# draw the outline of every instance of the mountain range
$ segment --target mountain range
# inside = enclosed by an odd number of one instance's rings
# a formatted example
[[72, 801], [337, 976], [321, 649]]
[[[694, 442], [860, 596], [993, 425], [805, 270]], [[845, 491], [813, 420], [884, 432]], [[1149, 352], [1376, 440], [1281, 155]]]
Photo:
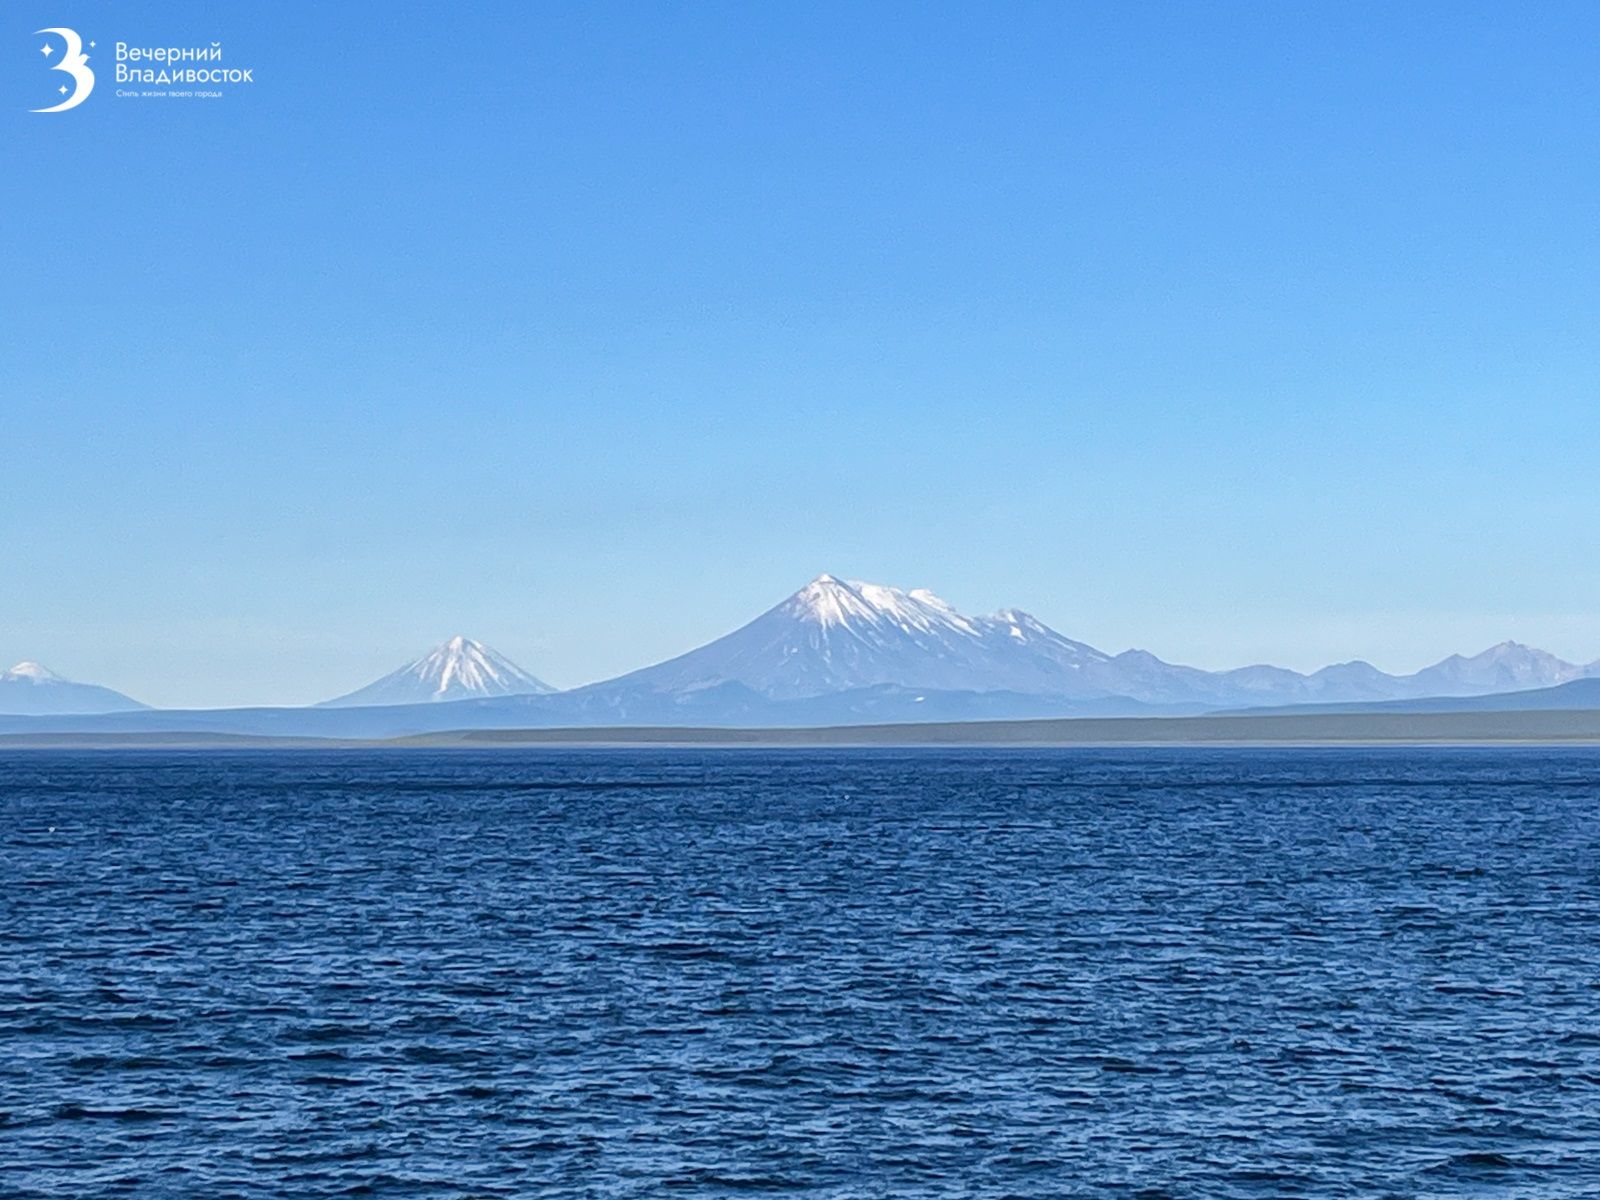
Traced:
[[1026, 612], [1009, 608], [986, 616], [967, 617], [929, 591], [900, 589], [821, 576], [747, 625], [685, 655], [576, 691], [585, 696], [688, 692], [734, 682], [774, 701], [819, 696], [875, 687], [1042, 696], [1075, 703], [1116, 701], [1190, 710], [1278, 704], [1328, 703], [1479, 694], [1549, 686], [1600, 673], [1600, 663], [1580, 667], [1519, 643], [1505, 642], [1470, 658], [1456, 655], [1412, 675], [1390, 675], [1361, 660], [1335, 665], [1307, 674], [1265, 664], [1215, 672], [1165, 662], [1147, 651], [1131, 650], [1113, 655], [1064, 636]]
[[1026, 612], [1010, 608], [982, 616], [966, 616], [934, 594], [822, 575], [749, 623], [683, 655], [602, 682], [559, 692], [481, 643], [458, 636], [382, 679], [308, 709], [148, 710], [122, 694], [62, 680], [29, 663], [0, 677], [0, 713], [36, 715], [19, 727], [38, 731], [44, 713], [63, 729], [188, 730], [375, 736], [448, 729], [648, 724], [757, 726], [1078, 716], [1170, 715], [1296, 705], [1339, 705], [1493, 695], [1553, 687], [1600, 676], [1600, 664], [1578, 665], [1511, 641], [1470, 657], [1455, 655], [1413, 674], [1393, 675], [1358, 660], [1306, 674], [1264, 664], [1214, 672], [1168, 662], [1142, 649], [1112, 654], [1067, 637]]

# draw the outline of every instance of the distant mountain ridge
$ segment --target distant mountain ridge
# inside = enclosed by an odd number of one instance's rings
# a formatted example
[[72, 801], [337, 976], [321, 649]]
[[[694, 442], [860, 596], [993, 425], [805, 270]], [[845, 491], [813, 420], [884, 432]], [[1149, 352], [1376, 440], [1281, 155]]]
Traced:
[[68, 680], [38, 663], [24, 661], [0, 674], [0, 715], [43, 715], [96, 714], [144, 710], [147, 706], [121, 693], [105, 687]]
[[1064, 702], [1113, 701], [1183, 708], [1370, 701], [1439, 695], [1460, 696], [1548, 686], [1600, 674], [1600, 664], [1579, 666], [1510, 641], [1469, 658], [1456, 655], [1412, 675], [1390, 675], [1363, 661], [1331, 665], [1309, 674], [1263, 664], [1216, 672], [1170, 663], [1139, 649], [1113, 655], [1065, 636], [1024, 611], [1008, 609], [986, 616], [965, 616], [932, 592], [842, 580], [826, 573], [744, 626], [686, 654], [574, 692], [585, 697], [683, 693], [735, 682], [770, 700], [791, 700], [878, 686], [976, 693], [1000, 692], [1056, 698]]
[[[1517, 694], [1600, 678], [1600, 664], [1577, 665], [1519, 643], [1507, 641], [1473, 656], [1454, 655], [1411, 675], [1390, 675], [1363, 661], [1335, 664], [1307, 674], [1263, 664], [1216, 672], [1168, 662], [1143, 649], [1112, 654], [1071, 639], [1020, 609], [969, 617], [927, 589], [906, 590], [824, 574], [739, 628], [690, 651], [615, 678], [559, 692], [481, 643], [459, 636], [378, 681], [309, 709], [273, 708], [157, 713], [104, 688], [93, 701], [80, 692], [78, 703], [118, 704], [116, 716], [75, 716], [71, 729], [190, 730], [371, 738], [451, 729], [658, 724], [742, 727], [1016, 719], [1056, 716], [1186, 715], [1227, 710], [1423, 701], [1447, 706], [1452, 699]], [[0, 714], [109, 714], [111, 708], [5, 707], [6, 685], [0, 676]], [[18, 728], [43, 728], [24, 716]]]

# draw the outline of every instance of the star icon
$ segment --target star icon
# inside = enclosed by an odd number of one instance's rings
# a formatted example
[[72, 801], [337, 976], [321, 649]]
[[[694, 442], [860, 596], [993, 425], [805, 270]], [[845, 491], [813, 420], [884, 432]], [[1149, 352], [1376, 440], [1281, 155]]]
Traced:
[[52, 47], [48, 44], [46, 44], [41, 47], [41, 53], [47, 57], [52, 53]]
[[91, 49], [95, 48], [96, 44], [96, 41], [92, 41], [88, 44]]
[[66, 95], [68, 88], [64, 85], [58, 89], [60, 94]]

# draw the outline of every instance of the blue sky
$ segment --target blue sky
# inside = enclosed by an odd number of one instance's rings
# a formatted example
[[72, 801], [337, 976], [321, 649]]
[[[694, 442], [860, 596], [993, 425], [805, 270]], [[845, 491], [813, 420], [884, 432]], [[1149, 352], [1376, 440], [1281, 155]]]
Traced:
[[[23, 0], [0, 21], [0, 438], [0, 658], [32, 658], [157, 703], [306, 702], [352, 688], [458, 631], [486, 640], [555, 684], [578, 684], [673, 654], [734, 627], [821, 572], [933, 589], [968, 611], [1018, 605], [1084, 641], [1214, 667], [1269, 660], [1302, 669], [1357, 656], [1400, 670], [1512, 636], [1582, 661], [1600, 656], [1600, 492], [1596, 492], [1600, 202], [1600, 9], [1587, 5], [1172, 4], [904, 5], [208, 4]], [[119, 99], [110, 48], [115, 43], [222, 46], [256, 81], [213, 101]], [[35, 115], [49, 78], [32, 30], [61, 24], [96, 39], [97, 92], [72, 113]]]

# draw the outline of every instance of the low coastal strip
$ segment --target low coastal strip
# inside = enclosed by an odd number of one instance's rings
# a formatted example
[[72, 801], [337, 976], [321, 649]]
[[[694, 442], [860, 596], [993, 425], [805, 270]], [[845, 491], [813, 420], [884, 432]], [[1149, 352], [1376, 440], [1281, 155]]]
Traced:
[[0, 735], [0, 749], [144, 747], [210, 749], [301, 749], [317, 747], [469, 747], [682, 745], [695, 746], [1022, 746], [1325, 745], [1600, 744], [1600, 709], [1432, 713], [1383, 712], [1063, 719], [890, 724], [795, 728], [675, 727], [576, 727], [541, 729], [484, 729], [436, 732], [384, 739], [341, 739], [306, 737], [271, 737], [199, 732], [48, 733], [43, 731]]

